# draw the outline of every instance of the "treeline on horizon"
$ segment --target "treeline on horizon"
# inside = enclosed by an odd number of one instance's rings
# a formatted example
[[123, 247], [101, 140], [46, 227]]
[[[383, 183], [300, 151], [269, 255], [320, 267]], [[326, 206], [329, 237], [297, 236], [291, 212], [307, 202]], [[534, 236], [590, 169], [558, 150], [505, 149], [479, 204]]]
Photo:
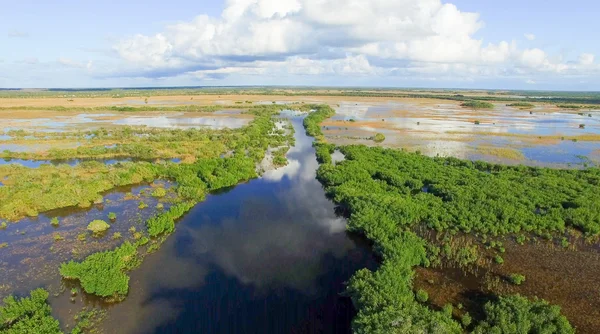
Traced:
[[[506, 102], [540, 102], [556, 104], [577, 104], [600, 105], [600, 92], [533, 91], [479, 90], [433, 89], [389, 88], [363, 88], [317, 87], [260, 87], [251, 86], [247, 87], [174, 87], [154, 88], [150, 87], [130, 88], [52, 89], [38, 89], [34, 90], [14, 89], [6, 89], [0, 90], [0, 97], [27, 98], [58, 97], [62, 94], [71, 97], [143, 97], [177, 95], [261, 95], [284, 96], [333, 96], [366, 97], [397, 98], [426, 98], [459, 101], [465, 102], [470, 100]], [[476, 95], [472, 93], [487, 93], [487, 95]]]

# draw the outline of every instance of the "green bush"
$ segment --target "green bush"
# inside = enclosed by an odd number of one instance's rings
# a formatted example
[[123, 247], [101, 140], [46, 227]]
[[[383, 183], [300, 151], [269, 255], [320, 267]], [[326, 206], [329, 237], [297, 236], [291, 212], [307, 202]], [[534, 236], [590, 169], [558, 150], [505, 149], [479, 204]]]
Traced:
[[114, 300], [121, 300], [127, 294], [129, 278], [124, 271], [131, 269], [138, 264], [137, 250], [137, 246], [126, 241], [123, 245], [114, 250], [96, 253], [89, 256], [83, 261], [78, 263], [73, 261], [61, 264], [59, 271], [62, 277], [66, 279], [79, 280], [85, 292]]
[[101, 233], [109, 229], [110, 225], [104, 221], [102, 220], [95, 220], [91, 222], [87, 225], [87, 230], [92, 232], [95, 233]]
[[518, 295], [501, 297], [500, 296], [499, 300], [486, 303], [485, 308], [485, 312], [486, 318], [478, 324], [473, 333], [477, 334], [498, 333], [557, 333], [566, 334], [575, 333], [575, 331], [564, 316], [560, 315], [560, 307], [550, 305], [545, 301], [535, 299], [532, 301]]
[[51, 316], [51, 307], [46, 303], [49, 295], [47, 291], [43, 289], [37, 289], [30, 292], [29, 297], [17, 298], [11, 296], [7, 297], [3, 300], [3, 304], [0, 308], [0, 332], [8, 334], [35, 334], [39, 333], [44, 334], [58, 334], [62, 333], [59, 322]]
[[378, 143], [380, 143], [384, 141], [385, 141], [386, 138], [385, 137], [382, 133], [378, 133], [371, 139], [374, 141]]
[[521, 285], [524, 281], [525, 283], [526, 278], [524, 275], [520, 274], [511, 274], [509, 277], [510, 282], [515, 285]]
[[462, 103], [461, 106], [476, 109], [492, 109], [494, 108], [494, 104], [488, 102], [472, 100], [473, 101], [467, 101]]
[[154, 197], [160, 198], [166, 196], [167, 192], [164, 188], [160, 187], [158, 187], [153, 190], [152, 195]]
[[429, 298], [428, 294], [425, 290], [421, 289], [419, 289], [416, 294], [416, 299], [421, 303], [425, 303], [427, 302]]

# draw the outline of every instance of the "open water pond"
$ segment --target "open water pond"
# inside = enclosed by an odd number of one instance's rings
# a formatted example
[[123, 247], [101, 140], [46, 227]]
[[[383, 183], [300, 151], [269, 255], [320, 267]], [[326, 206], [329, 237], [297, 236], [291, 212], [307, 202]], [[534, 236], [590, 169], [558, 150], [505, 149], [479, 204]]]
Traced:
[[[377, 265], [369, 246], [346, 232], [346, 220], [336, 215], [334, 205], [327, 199], [319, 182], [315, 179], [317, 164], [311, 139], [304, 134], [300, 118], [291, 116], [296, 132], [296, 145], [288, 152], [289, 166], [266, 173], [260, 178], [210, 196], [194, 208], [178, 223], [176, 231], [170, 236], [158, 252], [147, 257], [141, 267], [131, 272], [130, 295], [121, 303], [111, 306], [102, 331], [109, 333], [153, 333], [176, 332], [224, 333], [350, 333], [350, 324], [354, 311], [350, 299], [339, 295], [345, 289], [344, 284], [356, 270], [366, 267], [373, 268]], [[53, 308], [67, 319], [70, 304], [56, 301]]]
[[112, 126], [144, 126], [156, 128], [208, 128], [212, 129], [239, 128], [245, 126], [254, 118], [250, 115], [242, 114], [238, 111], [230, 110], [223, 110], [212, 113], [190, 112], [151, 112], [91, 113], [69, 114], [49, 112], [44, 112], [42, 117], [37, 112], [30, 112], [24, 116], [12, 114], [0, 117], [4, 127], [4, 132], [22, 130], [44, 132], [61, 132], [85, 129], [86, 130]]

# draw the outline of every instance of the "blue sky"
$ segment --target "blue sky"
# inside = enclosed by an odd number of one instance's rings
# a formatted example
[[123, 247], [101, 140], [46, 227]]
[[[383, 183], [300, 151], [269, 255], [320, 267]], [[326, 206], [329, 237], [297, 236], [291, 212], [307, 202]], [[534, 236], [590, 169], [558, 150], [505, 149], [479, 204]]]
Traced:
[[0, 87], [112, 87], [202, 85], [283, 85], [441, 87], [521, 89], [600, 90], [600, 45], [594, 25], [600, 4], [592, 1], [561, 2], [557, 1], [423, 0], [316, 0], [140, 1], [4, 1], [0, 15], [0, 42], [4, 51], [0, 55]]

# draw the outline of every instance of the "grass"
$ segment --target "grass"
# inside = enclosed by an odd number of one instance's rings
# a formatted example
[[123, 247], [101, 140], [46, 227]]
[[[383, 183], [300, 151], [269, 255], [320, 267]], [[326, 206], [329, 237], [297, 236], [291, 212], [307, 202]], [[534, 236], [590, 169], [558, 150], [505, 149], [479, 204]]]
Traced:
[[527, 102], [514, 102], [516, 103], [507, 104], [506, 106], [510, 107], [514, 107], [522, 109], [529, 109], [535, 107], [535, 105], [531, 103]]
[[478, 146], [476, 149], [478, 153], [497, 157], [511, 160], [520, 161], [526, 159], [522, 152], [516, 149], [511, 148], [507, 147], [500, 147], [482, 146]]

